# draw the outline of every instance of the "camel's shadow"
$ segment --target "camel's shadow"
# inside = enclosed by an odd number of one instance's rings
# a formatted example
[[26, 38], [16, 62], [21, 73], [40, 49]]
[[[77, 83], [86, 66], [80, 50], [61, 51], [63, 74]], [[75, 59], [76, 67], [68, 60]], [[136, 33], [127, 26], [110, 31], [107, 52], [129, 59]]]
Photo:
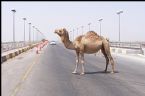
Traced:
[[[93, 72], [85, 72], [85, 74], [112, 74], [111, 71], [106, 71], [108, 72], [102, 71], [97, 71]], [[113, 72], [116, 73], [120, 73], [117, 71]]]

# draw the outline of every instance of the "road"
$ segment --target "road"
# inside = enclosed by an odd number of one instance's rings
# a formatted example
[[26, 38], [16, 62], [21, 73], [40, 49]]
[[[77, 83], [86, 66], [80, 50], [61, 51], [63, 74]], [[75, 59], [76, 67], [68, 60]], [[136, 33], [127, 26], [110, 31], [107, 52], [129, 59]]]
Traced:
[[[5, 62], [1, 65], [2, 67], [2, 96], [145, 96], [145, 60], [140, 61], [139, 59], [133, 59], [116, 55], [114, 53], [113, 57], [115, 62], [115, 74], [107, 73], [102, 72], [105, 68], [105, 60], [103, 56], [99, 52], [96, 56], [93, 54], [88, 55], [90, 54], [85, 55], [85, 69], [86, 73], [85, 75], [73, 74], [71, 73], [73, 70], [75, 66], [75, 55], [74, 51], [69, 50], [65, 48], [62, 44], [59, 44], [55, 45], [49, 45], [42, 50], [40, 54], [36, 54], [34, 49], [31, 50]], [[108, 71], [111, 71], [111, 65], [109, 65], [109, 67]], [[80, 72], [80, 70], [77, 71]]]

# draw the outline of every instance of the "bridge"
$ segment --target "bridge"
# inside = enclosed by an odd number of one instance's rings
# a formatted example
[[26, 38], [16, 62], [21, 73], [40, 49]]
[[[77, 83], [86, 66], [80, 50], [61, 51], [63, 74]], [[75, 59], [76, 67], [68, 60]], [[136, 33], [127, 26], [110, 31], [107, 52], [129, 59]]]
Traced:
[[[49, 94], [51, 96], [97, 96], [111, 96], [144, 96], [145, 92], [145, 81], [144, 83], [145, 77], [145, 56], [141, 53], [135, 52], [127, 54], [122, 53], [113, 51], [113, 50], [119, 50], [118, 47], [115, 49], [114, 48], [115, 43], [109, 43], [112, 44], [111, 50], [115, 63], [115, 74], [108, 73], [111, 71], [110, 65], [107, 73], [104, 73], [105, 64], [105, 60], [103, 55], [99, 51], [96, 55], [85, 55], [85, 72], [86, 74], [82, 76], [78, 74], [75, 75], [71, 73], [75, 66], [75, 52], [67, 49], [60, 42], [55, 45], [50, 45], [49, 43], [43, 47], [39, 54], [36, 53], [37, 48], [33, 47], [26, 51], [2, 63], [2, 96], [45, 96]], [[121, 51], [126, 50], [119, 43]], [[78, 72], [82, 71], [79, 68]], [[133, 50], [135, 48], [129, 48]], [[134, 50], [140, 50], [139, 48]]]
[[[90, 1], [84, 2], [7, 2], [3, 1], [2, 4], [2, 32], [1, 50], [2, 90], [2, 96], [145, 96], [145, 27], [145, 23], [144, 19], [145, 15], [144, 8], [145, 10], [145, 2], [88, 2]], [[110, 44], [110, 50], [115, 63], [115, 73], [111, 73], [111, 64], [108, 65], [108, 71], [104, 72], [106, 61], [103, 55], [100, 51], [95, 54], [85, 54], [85, 74], [80, 76], [81, 68], [80, 64], [78, 67], [77, 74], [72, 74], [75, 67], [76, 60], [76, 53], [72, 50], [66, 49], [64, 45], [57, 40], [59, 40], [54, 32], [55, 29], [64, 27], [68, 30], [69, 36], [70, 41], [73, 41], [77, 36], [82, 35], [89, 31], [95, 31], [98, 35], [102, 36], [108, 40]], [[59, 31], [61, 37], [63, 32]]]
[[[8, 42], [2, 43], [1, 52], [2, 52], [1, 63], [2, 63], [8, 59], [9, 59], [16, 56], [21, 53], [27, 51], [25, 50], [31, 49], [35, 47], [40, 43], [42, 42], [40, 41], [35, 42], [29, 43], [31, 42], [25, 42], [22, 41], [18, 42]], [[139, 54], [144, 55], [145, 53], [145, 42], [110, 42], [111, 50], [113, 52], [119, 53], [130, 54]]]

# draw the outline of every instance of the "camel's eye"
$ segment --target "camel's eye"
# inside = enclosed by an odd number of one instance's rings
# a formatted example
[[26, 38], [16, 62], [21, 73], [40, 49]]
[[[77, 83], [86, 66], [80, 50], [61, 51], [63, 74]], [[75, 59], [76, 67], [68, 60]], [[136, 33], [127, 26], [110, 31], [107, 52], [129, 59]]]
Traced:
[[62, 36], [62, 31], [60, 29], [58, 32], [59, 37], [60, 36]]
[[60, 31], [59, 29], [59, 33], [62, 33], [61, 29]]
[[63, 31], [61, 30], [58, 32], [61, 34], [63, 34]]

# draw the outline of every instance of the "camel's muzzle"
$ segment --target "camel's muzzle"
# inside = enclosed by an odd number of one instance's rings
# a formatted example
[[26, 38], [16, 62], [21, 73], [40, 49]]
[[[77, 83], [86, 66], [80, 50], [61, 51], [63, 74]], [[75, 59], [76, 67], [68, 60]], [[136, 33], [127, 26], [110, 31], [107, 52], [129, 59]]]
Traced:
[[57, 31], [53, 32], [56, 33], [57, 33]]

